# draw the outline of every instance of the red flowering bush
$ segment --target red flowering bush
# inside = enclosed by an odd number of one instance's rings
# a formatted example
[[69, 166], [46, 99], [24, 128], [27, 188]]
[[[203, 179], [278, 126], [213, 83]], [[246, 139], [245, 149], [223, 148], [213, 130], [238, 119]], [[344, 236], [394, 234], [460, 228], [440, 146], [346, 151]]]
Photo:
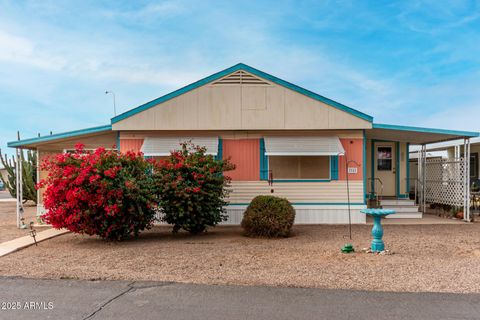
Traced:
[[225, 198], [228, 194], [226, 187], [230, 183], [230, 178], [224, 175], [225, 171], [231, 170], [235, 167], [227, 160], [217, 160], [211, 155], [205, 155], [206, 149], [189, 143], [183, 143], [181, 151], [173, 151], [168, 159], [157, 162], [155, 170], [160, 200], [159, 204], [163, 215], [162, 220], [173, 225], [173, 232], [177, 232], [182, 229], [194, 234], [205, 231], [208, 226], [213, 226], [226, 219], [224, 206], [227, 204]]
[[99, 236], [111, 240], [119, 240], [138, 235], [140, 231], [150, 228], [154, 220], [157, 200], [156, 193], [152, 188], [155, 180], [151, 170], [153, 166], [139, 154], [132, 153], [122, 154], [100, 148], [92, 153], [85, 153], [82, 145], [78, 144], [74, 153], [58, 154], [45, 160], [41, 165], [41, 169], [49, 171], [48, 177], [40, 182], [38, 187], [46, 187], [43, 197], [43, 203], [47, 212], [41, 217], [55, 228], [65, 228], [73, 232]]

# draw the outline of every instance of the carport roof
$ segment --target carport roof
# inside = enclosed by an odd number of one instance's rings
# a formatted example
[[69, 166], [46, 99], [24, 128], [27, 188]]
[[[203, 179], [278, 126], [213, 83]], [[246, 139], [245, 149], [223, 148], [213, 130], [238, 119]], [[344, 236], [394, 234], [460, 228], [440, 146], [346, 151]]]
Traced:
[[414, 144], [425, 144], [453, 140], [463, 138], [479, 137], [479, 133], [475, 132], [451, 130], [430, 128], [407, 126], [384, 124], [373, 123], [372, 129], [368, 130], [366, 134], [368, 139], [408, 142]]
[[28, 147], [36, 145], [41, 143], [54, 141], [73, 137], [82, 136], [110, 131], [112, 130], [112, 125], [105, 125], [83, 129], [66, 132], [54, 134], [32, 138], [14, 141], [8, 142], [7, 147]]

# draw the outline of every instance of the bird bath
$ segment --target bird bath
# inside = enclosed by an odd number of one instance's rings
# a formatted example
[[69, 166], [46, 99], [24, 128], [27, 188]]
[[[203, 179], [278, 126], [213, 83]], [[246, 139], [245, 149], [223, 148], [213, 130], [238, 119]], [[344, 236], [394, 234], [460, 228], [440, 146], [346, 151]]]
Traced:
[[395, 210], [383, 209], [364, 209], [360, 211], [360, 212], [373, 217], [374, 223], [372, 230], [373, 239], [371, 243], [371, 248], [372, 252], [379, 252], [384, 251], [385, 247], [382, 239], [383, 235], [383, 229], [381, 225], [381, 218], [391, 214], [395, 214]]

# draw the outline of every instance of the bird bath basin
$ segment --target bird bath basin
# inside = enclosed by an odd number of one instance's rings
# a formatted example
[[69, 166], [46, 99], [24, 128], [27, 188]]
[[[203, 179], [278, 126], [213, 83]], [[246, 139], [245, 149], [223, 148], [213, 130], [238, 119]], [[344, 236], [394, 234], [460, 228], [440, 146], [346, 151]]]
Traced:
[[383, 235], [383, 229], [381, 225], [381, 218], [391, 214], [395, 214], [395, 210], [383, 209], [364, 209], [360, 211], [360, 212], [373, 217], [374, 223], [372, 230], [373, 239], [371, 243], [371, 248], [372, 252], [379, 252], [384, 251], [385, 247], [382, 239]]

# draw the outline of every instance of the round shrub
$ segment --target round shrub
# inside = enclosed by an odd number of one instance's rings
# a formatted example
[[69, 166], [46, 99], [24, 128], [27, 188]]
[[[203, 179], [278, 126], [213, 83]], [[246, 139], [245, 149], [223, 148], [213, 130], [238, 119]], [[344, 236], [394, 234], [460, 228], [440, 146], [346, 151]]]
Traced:
[[48, 177], [40, 182], [38, 187], [46, 187], [43, 197], [43, 203], [47, 212], [42, 217], [46, 222], [51, 224], [54, 228], [65, 228], [73, 232], [99, 236], [105, 239], [114, 240], [119, 240], [138, 235], [140, 231], [151, 227], [155, 218], [157, 198], [156, 193], [152, 188], [154, 181], [151, 163], [144, 159], [142, 155], [133, 153], [122, 154], [100, 148], [91, 153], [83, 151], [83, 145], [78, 144], [74, 153], [63, 153], [48, 158], [42, 163], [41, 168], [49, 172]]
[[274, 237], [289, 237], [295, 218], [295, 211], [294, 209], [287, 199], [277, 197], [267, 195], [269, 196], [259, 196], [255, 197], [245, 211], [241, 225], [244, 229], [247, 236]]
[[190, 142], [181, 144], [181, 150], [173, 151], [167, 159], [159, 161], [155, 168], [160, 199], [159, 203], [162, 213], [162, 220], [169, 224], [173, 225], [173, 233], [177, 233], [181, 228], [193, 234], [204, 232], [209, 226], [214, 226], [220, 222], [226, 220], [225, 207], [227, 203], [225, 199], [228, 194], [227, 187], [231, 179], [223, 173], [235, 167], [227, 160], [219, 160], [210, 155], [205, 154], [206, 148], [194, 145]]

